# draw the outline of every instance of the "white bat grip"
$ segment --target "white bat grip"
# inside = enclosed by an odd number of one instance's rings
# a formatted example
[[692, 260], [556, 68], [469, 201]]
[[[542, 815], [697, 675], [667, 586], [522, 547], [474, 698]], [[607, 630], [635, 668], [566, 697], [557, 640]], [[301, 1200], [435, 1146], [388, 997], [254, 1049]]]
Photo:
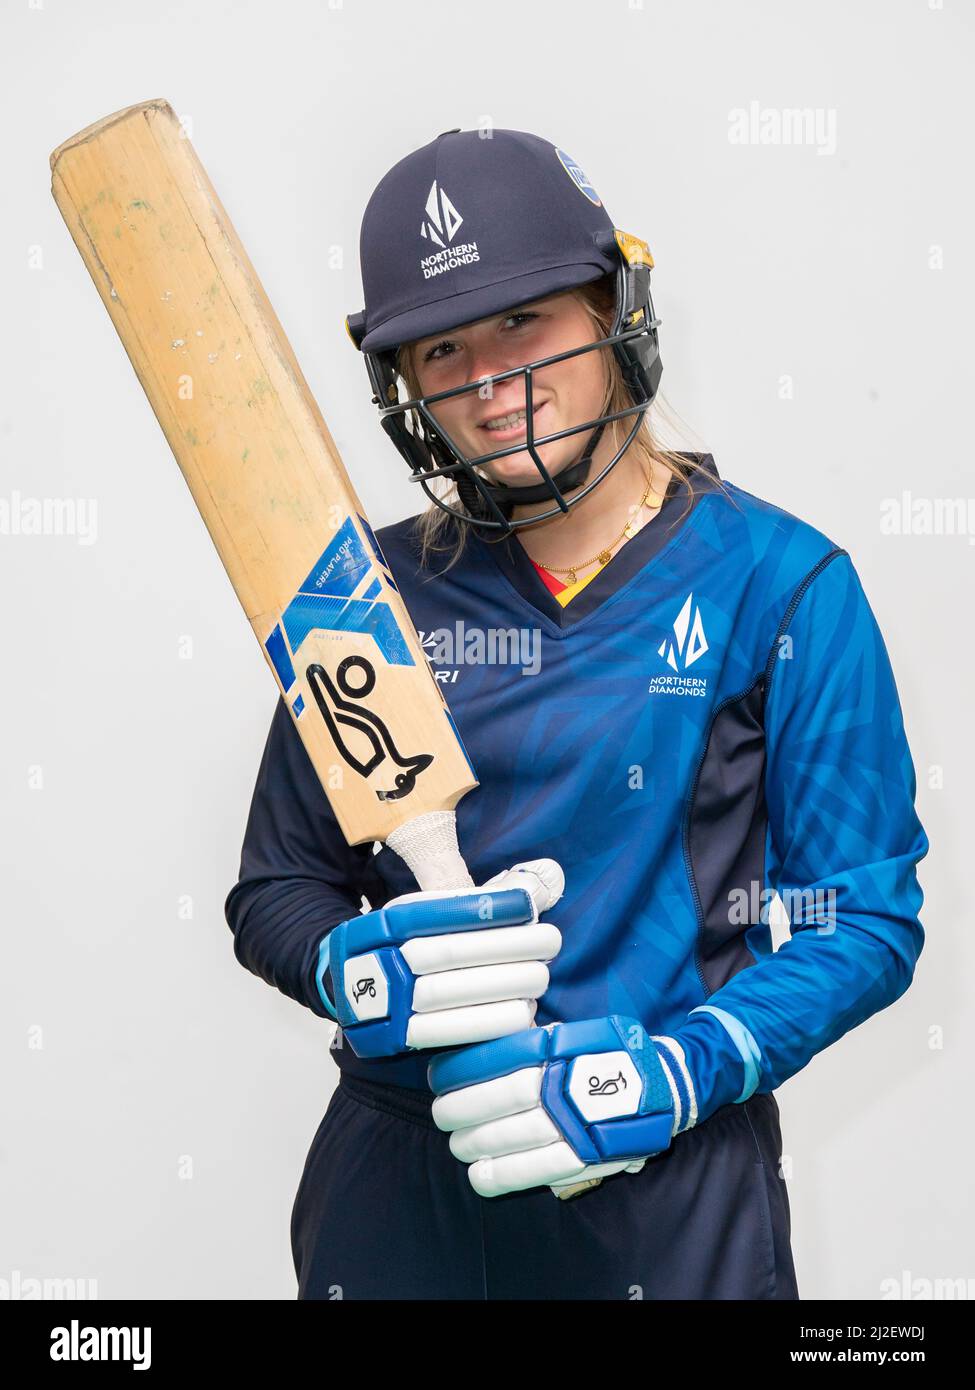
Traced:
[[398, 827], [387, 838], [386, 842], [407, 864], [423, 891], [459, 889], [475, 886], [458, 848], [455, 811], [425, 812]]

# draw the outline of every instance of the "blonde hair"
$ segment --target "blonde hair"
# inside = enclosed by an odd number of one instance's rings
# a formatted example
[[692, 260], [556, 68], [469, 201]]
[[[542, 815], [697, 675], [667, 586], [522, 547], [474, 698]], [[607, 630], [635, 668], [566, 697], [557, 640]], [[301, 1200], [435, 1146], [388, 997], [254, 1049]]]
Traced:
[[[649, 480], [654, 462], [661, 464], [688, 486], [688, 510], [693, 503], [692, 473], [702, 470], [701, 465], [683, 453], [664, 445], [654, 423], [649, 418], [652, 410], [679, 435], [687, 436], [689, 432], [658, 392], [653, 404], [643, 416], [637, 432], [628, 449], [637, 452]], [[449, 568], [457, 562], [466, 544], [470, 527], [454, 518], [432, 502], [417, 519], [414, 530], [419, 540], [421, 565], [425, 566], [432, 553], [450, 553]], [[567, 291], [577, 297], [589, 315], [594, 327], [594, 340], [611, 335], [615, 310], [615, 288], [612, 274]], [[633, 401], [626, 386], [619, 361], [612, 349], [600, 349], [597, 354], [608, 364], [608, 380], [600, 414], [610, 414], [631, 407]], [[406, 399], [415, 400], [422, 394], [413, 362], [412, 344], [406, 343], [397, 350], [396, 368], [407, 390]], [[428, 485], [452, 507], [465, 511], [452, 479], [433, 479]], [[634, 425], [632, 415], [608, 424], [615, 451]], [[415, 431], [417, 413], [412, 411]]]

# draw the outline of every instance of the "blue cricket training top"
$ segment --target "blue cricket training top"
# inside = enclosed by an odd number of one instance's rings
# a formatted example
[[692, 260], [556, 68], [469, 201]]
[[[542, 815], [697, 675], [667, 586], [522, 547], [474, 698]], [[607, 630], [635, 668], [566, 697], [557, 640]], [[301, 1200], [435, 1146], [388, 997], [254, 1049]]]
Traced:
[[[476, 884], [519, 861], [554, 857], [566, 873], [565, 895], [547, 916], [564, 935], [536, 1023], [624, 1014], [681, 1042], [696, 1090], [699, 1122], [722, 1105], [775, 1089], [821, 1050], [904, 993], [923, 944], [916, 865], [929, 845], [914, 809], [915, 777], [886, 647], [849, 555], [813, 527], [719, 478], [711, 455], [687, 455], [701, 467], [688, 487], [674, 478], [660, 511], [564, 609], [550, 592], [515, 537], [493, 545], [474, 534], [452, 568], [446, 554], [421, 571], [412, 518], [380, 531], [381, 542], [481, 782], [457, 807], [459, 842]], [[225, 905], [240, 963], [316, 1013], [325, 1015], [313, 978], [321, 937], [341, 920], [416, 888], [407, 868], [391, 850], [346, 846], [284, 703], [279, 700], [260, 767], [243, 846], [240, 876]], [[424, 1091], [430, 1053], [363, 1061], [339, 1045], [333, 1054], [344, 1073]], [[773, 888], [791, 916], [791, 936], [773, 953], [767, 915]]]

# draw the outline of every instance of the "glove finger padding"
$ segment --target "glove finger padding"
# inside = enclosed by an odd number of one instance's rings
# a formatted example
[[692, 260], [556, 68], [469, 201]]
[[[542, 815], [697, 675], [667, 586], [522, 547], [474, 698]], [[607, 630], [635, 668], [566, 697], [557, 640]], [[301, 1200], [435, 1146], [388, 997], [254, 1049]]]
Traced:
[[378, 909], [338, 925], [320, 944], [315, 981], [324, 1007], [342, 1026], [352, 1050], [360, 1057], [389, 1056], [416, 1048], [452, 1046], [496, 1038], [527, 1029], [534, 1019], [537, 998], [549, 984], [547, 964], [561, 949], [561, 935], [552, 924], [539, 922], [539, 914], [557, 901], [565, 885], [561, 868], [553, 860], [534, 860], [497, 874], [487, 884], [476, 889], [405, 893]]
[[577, 1023], [557, 1024], [433, 1059], [427, 1073], [436, 1097], [432, 1115], [439, 1128], [451, 1132], [451, 1150], [470, 1166], [470, 1181], [481, 1196], [492, 1196], [540, 1185], [565, 1186], [622, 1171], [639, 1172], [647, 1158], [665, 1151], [678, 1128], [690, 1127], [697, 1113], [683, 1051], [673, 1038], [649, 1036], [636, 1020], [616, 1015]]

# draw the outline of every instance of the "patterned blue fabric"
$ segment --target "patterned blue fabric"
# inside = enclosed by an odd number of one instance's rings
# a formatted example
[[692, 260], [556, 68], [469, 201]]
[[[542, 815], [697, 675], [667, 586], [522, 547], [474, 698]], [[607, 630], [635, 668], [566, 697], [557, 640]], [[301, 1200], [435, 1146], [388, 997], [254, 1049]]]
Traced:
[[[928, 844], [914, 809], [915, 778], [885, 644], [850, 557], [812, 526], [718, 478], [712, 459], [698, 455], [693, 497], [677, 486], [660, 512], [564, 610], [548, 592], [516, 539], [495, 546], [471, 537], [457, 564], [441, 554], [422, 570], [412, 521], [384, 529], [380, 539], [482, 784], [458, 805], [459, 841], [476, 883], [521, 860], [552, 856], [566, 870], [566, 894], [547, 916], [564, 936], [536, 1022], [630, 1016], [681, 1045], [697, 1096], [698, 1122], [724, 1103], [774, 1089], [849, 1029], [891, 1003], [907, 988], [923, 941], [916, 867]], [[324, 1016], [314, 976], [322, 934], [358, 910], [364, 893], [374, 908], [416, 886], [393, 851], [346, 847], [283, 705], [278, 706], [248, 823], [239, 881], [226, 903], [239, 960]], [[425, 1091], [428, 1056], [359, 1060], [345, 1047], [334, 1054], [343, 1072]], [[767, 907], [775, 887], [793, 919], [791, 940], [772, 954]]]

